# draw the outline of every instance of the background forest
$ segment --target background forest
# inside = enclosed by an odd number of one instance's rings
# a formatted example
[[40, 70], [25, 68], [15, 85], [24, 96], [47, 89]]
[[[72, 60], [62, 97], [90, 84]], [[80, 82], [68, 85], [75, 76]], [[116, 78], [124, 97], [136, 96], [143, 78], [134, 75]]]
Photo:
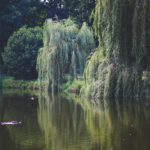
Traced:
[[[10, 36], [13, 37], [10, 39], [15, 41], [16, 37], [12, 34], [16, 31], [16, 34], [22, 34], [20, 33], [21, 31], [23, 35], [23, 31], [18, 29], [22, 27], [26, 26], [26, 30], [28, 30], [28, 28], [35, 28], [36, 26], [43, 27], [43, 24], [47, 18], [51, 18], [54, 20], [61, 20], [69, 17], [69, 16], [73, 18], [79, 24], [80, 24], [84, 21], [89, 22], [89, 17], [93, 8], [94, 8], [95, 4], [95, 0], [85, 1], [87, 0], [72, 0], [74, 1], [66, 0], [54, 0], [56, 1], [49, 0], [45, 0], [41, 1], [37, 0], [2, 0], [0, 4], [0, 56], [0, 62], [1, 66], [3, 64], [2, 53], [3, 52], [5, 47], [9, 47], [11, 45], [7, 44], [7, 42]], [[24, 45], [25, 44], [23, 41], [19, 41]], [[36, 50], [36, 52], [39, 47], [41, 47], [39, 43], [39, 45]], [[25, 38], [28, 38], [29, 34], [28, 36], [27, 34]], [[25, 29], [24, 32], [26, 32]], [[4, 70], [6, 69], [5, 67]]]
[[[29, 80], [39, 79], [42, 88], [45, 88], [50, 91], [69, 90], [75, 92], [79, 92], [86, 97], [94, 99], [101, 99], [126, 97], [141, 97], [148, 98], [150, 91], [150, 77], [149, 73], [150, 57], [150, 2], [147, 0], [141, 2], [137, 0], [128, 1], [118, 0], [71, 0], [45, 0], [41, 1], [33, 0], [10, 0], [1, 2], [0, 11], [0, 33], [1, 41], [0, 54], [1, 72], [16, 79]], [[10, 82], [18, 87], [25, 82], [18, 84], [15, 82]], [[5, 86], [10, 85], [9, 82], [5, 82]]]

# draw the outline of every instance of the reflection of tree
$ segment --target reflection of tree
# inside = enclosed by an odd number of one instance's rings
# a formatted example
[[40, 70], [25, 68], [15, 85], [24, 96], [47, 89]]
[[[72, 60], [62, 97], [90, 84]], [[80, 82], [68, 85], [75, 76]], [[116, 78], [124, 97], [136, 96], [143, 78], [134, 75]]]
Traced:
[[39, 100], [39, 104], [38, 115], [39, 123], [45, 135], [45, 149], [48, 150], [76, 150], [90, 150], [91, 148], [90, 142], [88, 142], [89, 138], [87, 131], [85, 127], [84, 114], [84, 112], [80, 105], [76, 104], [72, 101], [67, 100], [58, 96], [54, 96], [54, 95], [49, 96], [44, 94], [44, 96], [40, 94]]
[[[0, 92], [0, 97], [3, 97], [3, 99], [0, 99], [0, 117], [3, 119], [1, 121], [10, 121], [14, 120], [18, 121], [22, 121], [22, 125], [16, 126], [0, 126], [0, 150], [15, 150], [28, 149], [26, 150], [34, 149], [39, 150], [37, 149], [42, 149], [43, 145], [43, 137], [40, 130], [39, 129], [37, 118], [37, 112], [36, 110], [37, 106], [37, 102], [35, 101], [30, 101], [30, 95], [27, 95], [17, 94], [21, 92], [20, 91], [15, 93], [11, 91], [9, 92], [4, 91], [6, 92], [3, 92], [3, 96]], [[1, 112], [4, 112], [2, 116]]]
[[99, 147], [96, 149], [103, 150], [107, 150], [111, 149], [116, 150], [148, 150], [150, 147], [149, 141], [150, 137], [150, 121], [149, 123], [150, 115], [150, 110], [148, 110], [149, 104], [148, 102], [125, 101], [121, 102], [117, 101], [113, 102], [111, 100], [111, 104], [109, 101], [104, 107], [103, 111], [96, 106], [88, 105], [91, 106], [87, 109], [84, 107], [86, 121], [86, 125], [89, 133], [90, 133], [91, 137], [95, 143], [99, 143]]
[[53, 150], [66, 150], [64, 149], [73, 150], [78, 150], [82, 149], [87, 150], [149, 150], [150, 146], [148, 139], [150, 139], [150, 123], [149, 121], [150, 117], [149, 102], [140, 102], [128, 100], [124, 101], [107, 101], [107, 103], [103, 104], [96, 105], [84, 100], [77, 98], [76, 97], [74, 101], [70, 100], [65, 100], [64, 98], [57, 96], [44, 96], [42, 94], [39, 100], [39, 104], [38, 115], [39, 123], [44, 132], [45, 136], [45, 146], [46, 150], [50, 149]]

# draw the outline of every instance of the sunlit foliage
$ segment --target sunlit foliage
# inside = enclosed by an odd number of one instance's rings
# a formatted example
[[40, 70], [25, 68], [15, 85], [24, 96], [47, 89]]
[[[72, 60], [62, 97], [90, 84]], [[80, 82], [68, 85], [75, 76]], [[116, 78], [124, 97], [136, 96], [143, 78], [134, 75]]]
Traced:
[[62, 22], [54, 22], [51, 20], [47, 20], [45, 24], [44, 31], [44, 36], [43, 40], [44, 44], [44, 47], [40, 49], [37, 62], [37, 67], [39, 75], [39, 80], [41, 81], [45, 81], [45, 79], [48, 83], [48, 88], [52, 90], [53, 91], [58, 91], [59, 89], [60, 84], [64, 81], [67, 75], [71, 76], [70, 80], [76, 78], [78, 74], [82, 74], [83, 72], [87, 56], [94, 48], [95, 47], [93, 35], [86, 23], [83, 23], [81, 29], [72, 21], [69, 19]]
[[[99, 52], [94, 53], [89, 61], [87, 66], [85, 70], [85, 74], [87, 83], [86, 89], [89, 87], [88, 90], [82, 90], [87, 94], [97, 99], [101, 98], [136, 97], [136, 98], [143, 97], [147, 97], [147, 94], [150, 89], [150, 85], [149, 83], [150, 77], [148, 73], [144, 74], [144, 72], [150, 72], [149, 64], [150, 66], [150, 46], [148, 41], [150, 40], [150, 23], [149, 19], [150, 9], [150, 2], [147, 0], [141, 2], [137, 0], [133, 1], [111, 0], [97, 0], [97, 4], [95, 10], [93, 14], [94, 20], [94, 29], [95, 33], [98, 37], [99, 41]], [[105, 59], [98, 58], [102, 53]], [[147, 76], [144, 79], [143, 75]]]

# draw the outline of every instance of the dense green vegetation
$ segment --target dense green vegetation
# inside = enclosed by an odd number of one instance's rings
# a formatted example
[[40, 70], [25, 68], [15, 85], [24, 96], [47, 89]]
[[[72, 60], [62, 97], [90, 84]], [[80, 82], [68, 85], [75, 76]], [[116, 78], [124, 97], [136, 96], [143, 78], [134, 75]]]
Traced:
[[40, 81], [46, 80], [49, 84], [48, 85], [48, 89], [54, 91], [59, 91], [61, 83], [62, 83], [66, 80], [67, 74], [70, 79], [70, 80], [75, 79], [78, 75], [83, 73], [85, 63], [88, 55], [92, 50], [95, 47], [93, 35], [92, 33], [86, 24], [87, 23], [83, 23], [82, 27], [79, 29], [79, 28], [74, 22], [69, 19], [64, 22], [53, 22], [52, 20], [48, 20], [45, 24], [44, 34], [43, 43], [44, 41], [44, 46], [39, 52], [37, 63], [37, 67]]
[[91, 23], [91, 20], [90, 19], [91, 13], [94, 8], [96, 4], [96, 0], [64, 0], [65, 3], [64, 4], [65, 8], [71, 17], [75, 19], [76, 21], [80, 23], [84, 21], [85, 22]]
[[11, 76], [15, 77], [17, 79], [36, 79], [37, 77], [36, 66], [36, 62], [38, 50], [41, 46], [42, 48], [42, 29], [38, 27], [32, 28], [22, 27], [17, 31], [13, 33], [13, 34], [9, 39], [7, 45], [3, 54], [4, 68], [6, 69], [6, 73]]
[[99, 39], [99, 45], [98, 49], [89, 61], [85, 70], [85, 73], [87, 84], [83, 90], [83, 93], [94, 98], [95, 99], [104, 98], [135, 97], [149, 97], [150, 87], [149, 81], [150, 81], [149, 71], [150, 59], [150, 47], [149, 43], [150, 35], [150, 22], [149, 18], [150, 10], [150, 1], [144, 0], [141, 4], [141, 2], [137, 0], [129, 2], [130, 1], [113, 0], [112, 2], [109, 0], [98, 0], [94, 13], [94, 28], [95, 32]]
[[42, 4], [37, 1], [39, 0], [2, 0], [0, 4], [0, 43], [0, 64], [2, 63], [2, 59], [1, 54], [4, 50], [5, 45], [6, 46], [9, 36], [12, 35], [13, 32], [17, 30], [21, 27], [25, 25], [29, 27], [40, 26], [42, 26], [45, 21], [46, 17], [47, 19], [48, 14], [47, 10], [44, 8]]
[[71, 1], [65, 0], [18, 0], [1, 0], [0, 7], [0, 37], [4, 37], [0, 39], [0, 64], [2, 64], [2, 59], [1, 54], [3, 51], [9, 37], [13, 32], [17, 30], [21, 27], [25, 25], [28, 27], [43, 26], [43, 24], [47, 18], [51, 18], [54, 20], [61, 20], [66, 18], [69, 16], [75, 19], [80, 24], [84, 21], [89, 22], [88, 20], [91, 12], [95, 5], [95, 0], [90, 1], [80, 0], [73, 0]]
[[[56, 91], [70, 89], [80, 89], [80, 93], [88, 98], [99, 99], [126, 97], [144, 97], [148, 98], [150, 91], [150, 75], [149, 71], [150, 59], [150, 46], [149, 42], [150, 38], [150, 3], [148, 0], [144, 0], [142, 4], [139, 0], [130, 1], [114, 0], [92, 0], [88, 1], [82, 0], [75, 0], [71, 1], [67, 0], [57, 0], [53, 1], [49, 0], [44, 0], [40, 2], [33, 0], [26, 1], [24, 0], [10, 2], [9, 0], [1, 5], [1, 18], [0, 16], [1, 23], [11, 22], [11, 29], [8, 28], [4, 29], [0, 28], [2, 31], [7, 33], [7, 37], [3, 39], [1, 51], [3, 51], [3, 46], [7, 44], [4, 54], [4, 69], [8, 74], [17, 78], [26, 79], [31, 79], [36, 77], [35, 64], [36, 56], [36, 52], [34, 56], [28, 54], [33, 50], [37, 52], [42, 45], [40, 42], [34, 40], [41, 40], [42, 36], [40, 27], [37, 33], [38, 37], [32, 37], [29, 32], [26, 32], [25, 30], [35, 30], [37, 25], [42, 26], [46, 18], [50, 18], [45, 22], [44, 27], [43, 48], [40, 49], [38, 53], [37, 64], [38, 75], [40, 81], [46, 83], [49, 90]], [[27, 44], [22, 35], [18, 40], [14, 37], [23, 30], [27, 39]], [[8, 37], [16, 30], [19, 30], [12, 35], [7, 42]], [[97, 38], [99, 43], [98, 48], [94, 49], [97, 42]], [[20, 54], [20, 49], [24, 57], [18, 57]], [[93, 32], [88, 26], [92, 24]], [[64, 19], [69, 17], [73, 20]], [[20, 29], [24, 25], [28, 26]], [[15, 57], [13, 56], [16, 51]]]
[[3, 78], [2, 87], [5, 89], [14, 89], [29, 90], [35, 90], [39, 89], [39, 86], [37, 81], [32, 81], [18, 80], [13, 79], [15, 78], [9, 77], [5, 77]]
[[[95, 150], [99, 149], [104, 150], [148, 150], [150, 146], [149, 142], [150, 132], [150, 125], [149, 121], [150, 117], [150, 82], [150, 0], [1, 0], [0, 7], [0, 134], [0, 149], [12, 149], [16, 150], [21, 149], [70, 150]], [[14, 128], [8, 125], [16, 125]]]

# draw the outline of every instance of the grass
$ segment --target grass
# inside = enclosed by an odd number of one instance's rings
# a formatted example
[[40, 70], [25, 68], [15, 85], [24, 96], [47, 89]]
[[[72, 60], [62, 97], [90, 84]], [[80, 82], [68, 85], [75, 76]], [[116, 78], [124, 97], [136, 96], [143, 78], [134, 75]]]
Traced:
[[78, 78], [73, 80], [69, 80], [69, 81], [61, 85], [61, 90], [64, 91], [72, 91], [70, 90], [80, 91], [80, 90], [85, 83], [84, 79], [82, 78], [84, 77], [78, 77]]
[[[2, 88], [7, 89], [5, 88], [10, 89], [15, 89], [30, 90], [38, 90], [39, 88], [39, 82], [36, 80], [16, 80], [12, 77], [4, 77], [2, 80]], [[46, 87], [45, 86], [45, 83], [42, 83], [42, 88]]]
[[[7, 76], [3, 77], [2, 82], [2, 88], [7, 89], [12, 89], [27, 90], [34, 90], [32, 91], [36, 90], [45, 89], [47, 84], [48, 83], [42, 82], [41, 84], [43, 85], [39, 86], [39, 84], [38, 80], [16, 80], [12, 77], [5, 77]], [[64, 82], [61, 86], [61, 91], [66, 92], [71, 92], [69, 93], [75, 92], [73, 93], [79, 92], [81, 88], [85, 85], [85, 82], [82, 76], [79, 77], [74, 80], [70, 80], [70, 78], [65, 84]]]

